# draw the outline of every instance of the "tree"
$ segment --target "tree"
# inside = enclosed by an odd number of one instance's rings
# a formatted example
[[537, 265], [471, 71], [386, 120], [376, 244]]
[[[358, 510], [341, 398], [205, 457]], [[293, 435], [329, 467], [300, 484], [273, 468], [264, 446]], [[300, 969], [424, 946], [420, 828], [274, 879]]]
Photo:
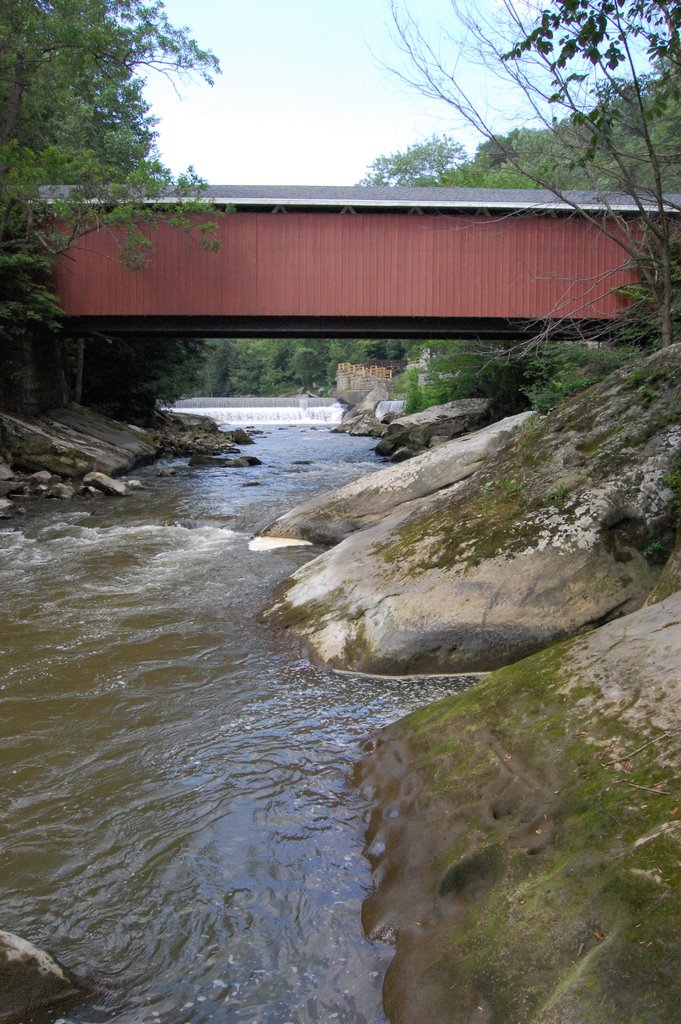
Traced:
[[414, 143], [405, 150], [378, 157], [370, 164], [366, 174], [359, 184], [374, 186], [427, 186], [446, 185], [448, 176], [466, 157], [465, 148], [449, 136], [435, 134], [422, 142]]
[[[185, 30], [171, 27], [161, 0], [150, 3], [140, 0], [0, 0], [0, 247], [32, 246], [50, 255], [70, 242], [69, 230], [76, 233], [88, 228], [95, 198], [105, 205], [159, 197], [172, 185], [172, 179], [158, 159], [155, 147], [155, 121], [143, 96], [144, 75], [151, 69], [181, 76], [197, 74], [209, 82], [219, 69], [216, 58], [190, 38]], [[62, 232], [44, 230], [44, 214], [51, 212], [43, 185], [71, 186], [59, 194], [58, 215], [68, 223]], [[188, 192], [199, 184], [191, 174], [180, 179], [179, 187]]]
[[328, 390], [335, 386], [337, 365], [344, 362], [357, 363], [379, 359], [401, 359], [405, 353], [405, 344], [403, 340], [373, 339], [316, 339], [225, 339], [207, 343], [209, 353], [204, 378], [205, 383], [197, 386], [207, 388], [209, 394], [227, 396], [238, 395], [271, 396], [291, 394], [301, 389], [317, 388]]
[[[111, 228], [120, 244], [121, 258], [133, 267], [141, 265], [150, 246], [149, 227], [160, 216], [188, 230], [194, 229], [190, 214], [208, 209], [200, 200], [202, 183], [191, 169], [175, 181], [155, 150], [155, 121], [143, 96], [144, 76], [152, 70], [178, 77], [197, 75], [210, 82], [219, 69], [216, 58], [168, 20], [162, 0], [0, 0], [0, 260], [4, 282], [0, 295], [0, 332], [4, 370], [16, 374], [25, 356], [27, 340], [40, 332], [53, 339], [59, 310], [48, 286], [51, 261], [78, 237], [103, 224]], [[210, 220], [197, 227], [203, 245], [214, 246]], [[172, 190], [187, 202], [165, 206], [158, 201]]]
[[105, 414], [130, 422], [147, 423], [152, 415], [157, 401], [170, 402], [179, 397], [193, 392], [201, 378], [206, 354], [204, 342], [200, 340], [169, 338], [160, 345], [157, 340], [141, 339], [132, 340], [118, 339], [111, 341], [99, 336], [88, 340], [85, 352], [84, 382], [82, 400], [87, 405], [96, 407]]
[[[399, 44], [408, 62], [396, 72], [427, 95], [443, 100], [487, 141], [503, 151], [504, 159], [536, 186], [547, 189], [582, 216], [616, 239], [639, 273], [644, 286], [648, 321], [651, 307], [657, 317], [662, 345], [669, 345], [674, 338], [676, 257], [673, 222], [680, 205], [667, 191], [678, 178], [678, 137], [681, 70], [678, 5], [669, 6], [662, 0], [555, 0], [543, 11], [503, 0], [494, 8], [494, 21], [486, 21], [478, 9], [467, 9], [457, 0], [452, 1], [457, 30], [449, 35], [451, 61], [441, 56], [441, 47], [428, 40], [400, 0], [393, 0], [393, 16]], [[468, 86], [457, 61], [465, 51], [494, 71], [503, 83], [505, 108], [514, 109], [518, 120], [539, 125], [560, 145], [544, 164], [528, 161], [500, 130], [500, 120]], [[600, 208], [589, 209], [565, 182], [565, 167], [580, 174]], [[629, 196], [637, 216], [622, 215], [609, 193]]]

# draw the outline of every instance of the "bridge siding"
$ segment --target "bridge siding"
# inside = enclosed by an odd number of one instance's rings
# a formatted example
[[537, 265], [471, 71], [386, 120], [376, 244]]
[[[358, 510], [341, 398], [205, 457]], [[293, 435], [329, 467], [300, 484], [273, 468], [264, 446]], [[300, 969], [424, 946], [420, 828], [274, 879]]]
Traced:
[[611, 316], [623, 305], [610, 289], [633, 280], [633, 274], [623, 269], [627, 254], [597, 229], [576, 218], [409, 215], [394, 213], [331, 214], [290, 212], [283, 214], [239, 212], [225, 216], [218, 227], [223, 250], [217, 255], [202, 251], [193, 237], [162, 224], [152, 233], [153, 251], [146, 268], [133, 273], [119, 263], [116, 236], [102, 229], [87, 236], [56, 267], [56, 285], [66, 316], [145, 315], [489, 317], [530, 318], [553, 315], [594, 318]]

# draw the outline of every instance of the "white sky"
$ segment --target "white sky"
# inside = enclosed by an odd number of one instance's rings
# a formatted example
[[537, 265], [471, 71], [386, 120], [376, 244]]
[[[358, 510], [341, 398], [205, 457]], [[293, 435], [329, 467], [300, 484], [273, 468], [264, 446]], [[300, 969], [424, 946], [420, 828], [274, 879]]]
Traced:
[[[341, 185], [357, 183], [373, 159], [453, 128], [448, 107], [417, 95], [379, 65], [395, 63], [398, 55], [391, 36], [389, 0], [164, 0], [172, 24], [188, 26], [200, 45], [212, 49], [220, 59], [223, 71], [212, 88], [202, 83], [179, 83], [179, 97], [171, 83], [153, 74], [146, 92], [154, 113], [159, 119], [159, 148], [163, 161], [177, 174], [191, 164], [210, 184], [296, 184]], [[410, 0], [409, 7], [421, 21], [436, 23], [446, 20], [451, 0]], [[454, 132], [473, 151], [473, 137]]]

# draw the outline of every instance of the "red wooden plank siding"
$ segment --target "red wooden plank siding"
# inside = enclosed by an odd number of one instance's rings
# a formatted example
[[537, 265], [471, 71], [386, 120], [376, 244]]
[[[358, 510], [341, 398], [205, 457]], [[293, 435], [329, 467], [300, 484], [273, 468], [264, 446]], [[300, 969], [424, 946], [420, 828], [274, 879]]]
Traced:
[[120, 264], [115, 236], [104, 229], [84, 237], [56, 267], [56, 284], [62, 307], [69, 316], [130, 315], [497, 317], [532, 318], [551, 315], [585, 317], [612, 316], [622, 305], [611, 289], [634, 279], [631, 272], [622, 269], [627, 255], [600, 231], [579, 219], [530, 216], [409, 215], [398, 213], [236, 213], [225, 216], [218, 227], [223, 250], [217, 255], [202, 251], [193, 237], [162, 224], [152, 233], [153, 251], [146, 268], [131, 272]]

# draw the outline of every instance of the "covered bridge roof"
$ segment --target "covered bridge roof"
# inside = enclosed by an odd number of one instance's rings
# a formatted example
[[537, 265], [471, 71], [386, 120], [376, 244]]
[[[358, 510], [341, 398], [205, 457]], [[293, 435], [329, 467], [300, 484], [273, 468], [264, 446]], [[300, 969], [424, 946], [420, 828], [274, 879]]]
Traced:
[[[590, 191], [566, 191], [562, 200], [548, 190], [518, 189], [376, 186], [246, 186], [210, 185], [205, 194], [217, 204], [230, 203], [237, 207], [330, 208], [371, 208], [397, 209], [410, 208], [472, 211], [479, 210], [544, 212], [557, 211], [572, 211], [576, 206], [593, 211], [608, 209], [619, 212], [636, 212], [640, 208], [631, 196], [621, 193], [598, 193]], [[668, 196], [671, 207], [681, 207], [681, 195]]]
[[[361, 210], [388, 211], [507, 212], [548, 213], [573, 212], [576, 207], [592, 212], [607, 210], [619, 213], [637, 213], [640, 208], [635, 199], [627, 194], [577, 190], [565, 191], [561, 199], [548, 190], [520, 189], [377, 186], [334, 186], [208, 185], [201, 193], [201, 197], [218, 205], [231, 205], [239, 209], [262, 209], [280, 213], [289, 210], [322, 210], [352, 212]], [[71, 190], [69, 186], [49, 186], [42, 191], [46, 198], [65, 198]], [[681, 211], [681, 195], [671, 194], [667, 197], [671, 213]], [[182, 197], [170, 191], [156, 202], [182, 201]], [[657, 204], [652, 196], [648, 202], [643, 195], [640, 199], [650, 208], [655, 209]]]

